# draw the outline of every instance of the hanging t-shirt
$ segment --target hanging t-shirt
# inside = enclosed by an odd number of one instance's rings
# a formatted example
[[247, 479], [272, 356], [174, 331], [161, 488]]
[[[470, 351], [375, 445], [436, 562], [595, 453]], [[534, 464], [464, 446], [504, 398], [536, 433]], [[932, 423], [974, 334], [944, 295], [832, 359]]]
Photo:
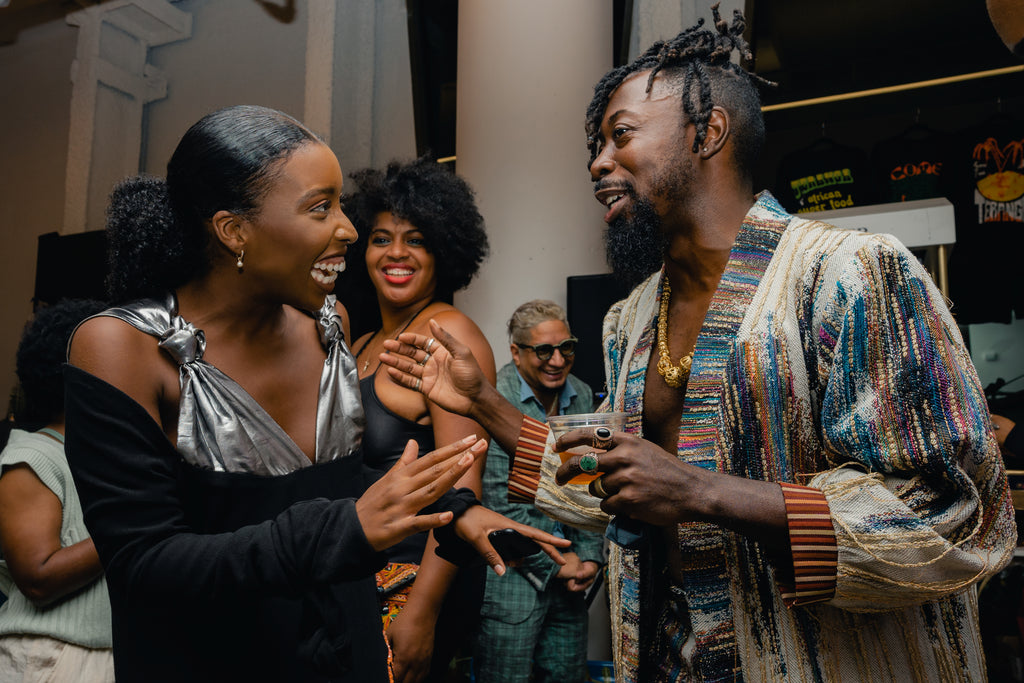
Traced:
[[789, 213], [805, 213], [845, 208], [870, 204], [871, 187], [867, 178], [867, 157], [861, 149], [840, 144], [828, 138], [821, 138], [810, 146], [792, 153], [783, 158], [779, 165], [776, 182], [776, 197]]
[[954, 312], [959, 323], [1012, 322], [1011, 311], [1024, 318], [1024, 279], [1021, 268], [1024, 249], [1024, 121], [1004, 116], [998, 116], [980, 125], [959, 133], [954, 149], [951, 199], [956, 211], [957, 242], [950, 261], [950, 291]]
[[948, 158], [951, 141], [949, 136], [916, 123], [898, 136], [878, 142], [873, 149], [871, 159], [872, 184], [875, 188], [875, 199], [877, 203], [899, 202], [948, 196]]

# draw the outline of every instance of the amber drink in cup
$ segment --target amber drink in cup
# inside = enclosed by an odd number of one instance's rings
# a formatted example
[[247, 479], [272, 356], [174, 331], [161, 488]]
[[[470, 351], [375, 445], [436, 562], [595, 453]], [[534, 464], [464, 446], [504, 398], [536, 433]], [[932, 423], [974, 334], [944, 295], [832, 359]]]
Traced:
[[[586, 429], [592, 433], [596, 427], [605, 426], [615, 432], [625, 430], [626, 413], [620, 412], [600, 412], [569, 415], [548, 416], [547, 422], [553, 434], [556, 439], [569, 432], [576, 429]], [[577, 447], [558, 453], [563, 463], [573, 455], [591, 452], [598, 454], [605, 452], [601, 449], [595, 448], [592, 444]], [[570, 480], [568, 484], [586, 485], [602, 473], [598, 472], [581, 474]]]

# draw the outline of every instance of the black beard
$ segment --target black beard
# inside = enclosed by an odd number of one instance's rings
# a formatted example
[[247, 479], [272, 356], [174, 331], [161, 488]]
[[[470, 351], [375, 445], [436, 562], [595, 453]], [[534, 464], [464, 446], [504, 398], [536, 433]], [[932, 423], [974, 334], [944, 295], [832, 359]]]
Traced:
[[666, 241], [661, 230], [661, 221], [650, 201], [633, 197], [633, 205], [631, 214], [628, 218], [625, 212], [621, 213], [608, 224], [604, 236], [607, 262], [617, 277], [631, 289], [662, 267], [666, 245]]

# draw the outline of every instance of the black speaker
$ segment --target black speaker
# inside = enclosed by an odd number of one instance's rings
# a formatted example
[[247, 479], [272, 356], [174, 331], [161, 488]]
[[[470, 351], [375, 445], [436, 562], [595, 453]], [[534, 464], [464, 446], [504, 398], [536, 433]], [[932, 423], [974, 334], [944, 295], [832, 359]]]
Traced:
[[84, 298], [100, 300], [106, 300], [107, 248], [105, 230], [63, 235], [53, 232], [40, 235], [38, 239], [34, 299], [35, 304], [52, 304], [64, 298]]
[[611, 274], [567, 277], [567, 316], [572, 332], [579, 340], [572, 373], [590, 385], [597, 399], [602, 399], [606, 393], [601, 336], [603, 319], [611, 305], [627, 296], [631, 289]]

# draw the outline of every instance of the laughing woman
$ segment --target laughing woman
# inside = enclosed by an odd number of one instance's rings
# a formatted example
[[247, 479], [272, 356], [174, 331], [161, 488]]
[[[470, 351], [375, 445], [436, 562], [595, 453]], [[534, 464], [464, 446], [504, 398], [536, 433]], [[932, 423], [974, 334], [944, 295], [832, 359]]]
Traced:
[[[347, 202], [350, 215], [364, 239], [352, 247], [350, 257], [352, 286], [367, 291], [372, 283], [381, 324], [355, 342], [361, 393], [369, 424], [364, 440], [364, 456], [369, 466], [383, 470], [390, 468], [402, 452], [406, 439], [416, 439], [421, 456], [440, 444], [484, 431], [472, 421], [441, 409], [418, 393], [392, 382], [377, 360], [385, 341], [405, 331], [428, 334], [427, 322], [433, 318], [449, 329], [458, 329], [493, 384], [495, 376], [492, 352], [480, 328], [450, 303], [452, 294], [468, 285], [487, 252], [487, 237], [470, 188], [461, 178], [426, 157], [407, 164], [392, 163], [383, 171], [368, 169], [352, 174], [359, 189]], [[386, 590], [388, 583], [417, 572], [412, 586], [392, 597], [385, 619], [395, 660], [396, 680], [406, 683], [440, 680], [454, 652], [474, 625], [482, 592], [482, 572], [471, 568], [461, 570], [434, 554], [435, 539], [426, 532], [412, 536], [389, 550], [389, 568], [380, 576]], [[456, 485], [471, 488], [479, 497], [484, 459], [480, 457]]]
[[[500, 565], [485, 535], [511, 523], [478, 505], [469, 489], [450, 490], [482, 452], [482, 442], [468, 438], [419, 458], [411, 447], [387, 473], [371, 473], [363, 467], [360, 446], [364, 424], [355, 362], [346, 345], [347, 319], [332, 293], [356, 232], [341, 207], [342, 174], [334, 153], [305, 127], [282, 113], [259, 107], [240, 106], [213, 112], [188, 129], [168, 163], [167, 179], [134, 178], [115, 189], [108, 213], [113, 308], [83, 323], [72, 338], [66, 372], [67, 449], [88, 525], [107, 576], [113, 617], [114, 656], [117, 681], [388, 681], [388, 653], [379, 618], [374, 574], [384, 563], [383, 551], [411, 534], [445, 525]], [[561, 546], [553, 537], [519, 526], [524, 533]]]

